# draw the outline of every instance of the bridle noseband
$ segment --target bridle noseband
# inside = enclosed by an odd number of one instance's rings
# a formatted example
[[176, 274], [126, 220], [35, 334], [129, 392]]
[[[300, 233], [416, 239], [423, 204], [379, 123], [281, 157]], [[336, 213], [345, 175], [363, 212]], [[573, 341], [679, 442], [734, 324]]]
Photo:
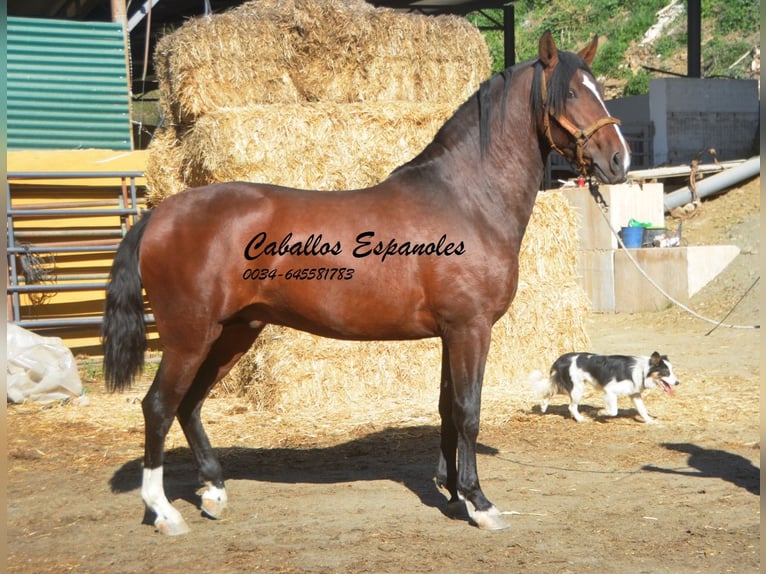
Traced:
[[543, 117], [544, 131], [548, 142], [552, 149], [562, 156], [566, 158], [564, 151], [556, 144], [552, 136], [550, 119], [553, 118], [559, 125], [562, 128], [571, 135], [576, 144], [576, 150], [577, 169], [583, 176], [587, 175], [586, 163], [583, 156], [584, 147], [595, 133], [600, 129], [608, 125], [621, 125], [620, 120], [610, 115], [600, 119], [584, 129], [579, 128], [565, 117], [556, 115], [547, 102], [547, 86], [545, 73], [543, 71], [542, 76], [542, 99], [544, 106]]

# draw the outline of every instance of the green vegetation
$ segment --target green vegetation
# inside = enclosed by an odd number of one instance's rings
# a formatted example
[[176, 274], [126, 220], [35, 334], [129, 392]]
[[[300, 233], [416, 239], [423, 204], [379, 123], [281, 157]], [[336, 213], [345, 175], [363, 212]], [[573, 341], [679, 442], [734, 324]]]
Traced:
[[[583, 46], [597, 33], [602, 40], [599, 53], [593, 67], [596, 75], [624, 81], [624, 95], [647, 93], [652, 74], [644, 69], [633, 73], [624, 58], [629, 47], [641, 40], [648, 29], [655, 23], [657, 12], [670, 3], [670, 0], [634, 0], [629, 3], [619, 0], [554, 0], [543, 2], [532, 0], [519, 0], [514, 3], [516, 26], [516, 61], [522, 61], [536, 56], [538, 39], [544, 30], [550, 30], [562, 48], [572, 50]], [[754, 0], [701, 0], [703, 34], [702, 65], [704, 77], [739, 77], [741, 72], [729, 67], [759, 41], [760, 27], [760, 5]], [[653, 50], [666, 61], [685, 50], [687, 38], [685, 14], [656, 41]], [[495, 72], [503, 69], [503, 34], [499, 31], [485, 31]], [[481, 14], [473, 14], [468, 17], [476, 25], [485, 26], [491, 23]], [[502, 12], [489, 11], [495, 20], [502, 21]]]

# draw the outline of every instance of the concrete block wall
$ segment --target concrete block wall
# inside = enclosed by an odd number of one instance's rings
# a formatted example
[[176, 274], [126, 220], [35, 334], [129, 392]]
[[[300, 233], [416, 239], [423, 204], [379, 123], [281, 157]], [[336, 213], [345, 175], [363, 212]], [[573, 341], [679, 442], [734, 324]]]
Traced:
[[759, 136], [759, 101], [757, 80], [674, 78], [653, 79], [650, 84], [649, 101], [650, 116], [654, 126], [653, 152], [655, 165], [673, 164], [688, 164], [700, 151], [712, 147], [716, 149], [718, 159], [722, 161], [746, 158], [754, 155]]
[[[649, 94], [615, 99], [607, 102], [609, 112], [621, 120], [625, 134], [650, 133], [650, 146], [637, 155], [633, 168], [640, 169], [664, 165], [688, 165], [700, 151], [713, 147], [720, 161], [737, 160], [757, 155], [760, 122], [758, 82], [754, 80], [675, 78], [659, 78], [651, 81]], [[703, 161], [712, 161], [707, 155]]]

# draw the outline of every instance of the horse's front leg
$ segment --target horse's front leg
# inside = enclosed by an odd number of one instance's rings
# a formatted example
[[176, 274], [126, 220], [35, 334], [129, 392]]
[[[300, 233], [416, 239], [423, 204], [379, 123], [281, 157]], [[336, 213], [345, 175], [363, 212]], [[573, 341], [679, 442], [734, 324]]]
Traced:
[[[480, 324], [448, 333], [443, 339], [448, 353], [448, 363], [452, 385], [451, 414], [457, 440], [457, 493], [465, 498], [467, 511], [471, 519], [479, 528], [491, 530], [504, 529], [510, 527], [502, 514], [484, 495], [479, 482], [476, 459], [476, 448], [479, 429], [483, 375], [490, 342], [491, 324]], [[450, 461], [443, 449], [447, 464], [447, 485], [449, 490], [449, 477]]]
[[438, 462], [436, 472], [436, 483], [438, 487], [447, 489], [450, 495], [449, 505], [452, 506], [460, 502], [457, 486], [457, 431], [452, 418], [453, 386], [450, 373], [449, 360], [449, 351], [446, 344], [442, 344], [442, 361], [439, 402], [439, 410], [441, 421], [440, 445]]

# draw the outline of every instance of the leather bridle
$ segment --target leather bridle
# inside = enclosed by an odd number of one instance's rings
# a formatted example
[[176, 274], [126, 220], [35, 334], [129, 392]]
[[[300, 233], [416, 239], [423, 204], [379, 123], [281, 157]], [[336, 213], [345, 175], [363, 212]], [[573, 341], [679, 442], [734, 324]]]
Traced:
[[565, 117], [556, 115], [550, 107], [547, 101], [547, 86], [545, 72], [542, 75], [542, 98], [544, 105], [543, 119], [544, 127], [544, 131], [549, 144], [554, 151], [566, 158], [564, 151], [556, 144], [552, 136], [551, 129], [551, 118], [572, 137], [576, 145], [576, 152], [577, 168], [583, 176], [587, 176], [587, 165], [583, 156], [584, 147], [595, 133], [600, 129], [608, 125], [621, 125], [620, 120], [611, 116], [607, 116], [598, 120], [586, 128], [579, 128]]

